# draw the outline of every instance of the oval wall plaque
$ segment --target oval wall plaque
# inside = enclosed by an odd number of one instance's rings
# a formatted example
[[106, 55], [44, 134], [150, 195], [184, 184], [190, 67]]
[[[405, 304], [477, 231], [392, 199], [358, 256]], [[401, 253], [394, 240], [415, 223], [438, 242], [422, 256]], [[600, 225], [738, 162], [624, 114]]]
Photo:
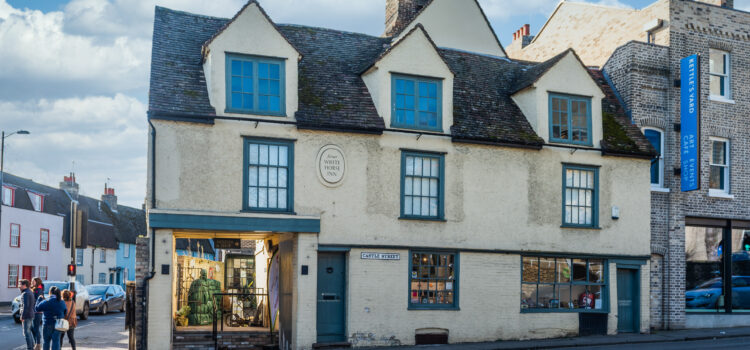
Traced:
[[333, 187], [341, 184], [345, 174], [345, 159], [343, 151], [337, 145], [326, 145], [320, 149], [317, 157], [318, 173], [319, 178], [324, 185]]

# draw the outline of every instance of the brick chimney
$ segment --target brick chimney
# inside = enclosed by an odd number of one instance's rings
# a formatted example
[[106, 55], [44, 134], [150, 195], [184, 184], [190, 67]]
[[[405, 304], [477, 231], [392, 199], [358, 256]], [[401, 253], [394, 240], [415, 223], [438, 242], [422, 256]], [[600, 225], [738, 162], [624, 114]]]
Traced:
[[59, 183], [59, 188], [65, 191], [72, 197], [77, 197], [79, 190], [79, 186], [76, 182], [75, 173], [71, 172], [68, 176], [64, 176], [64, 180]]
[[698, 0], [698, 2], [701, 2], [714, 5], [719, 6], [726, 8], [734, 8], [734, 0]]
[[511, 45], [517, 45], [522, 48], [528, 45], [535, 36], [530, 35], [530, 24], [525, 24], [514, 33], [513, 34], [513, 41]]
[[104, 191], [104, 192], [101, 197], [101, 201], [106, 203], [112, 211], [117, 211], [117, 197], [115, 194], [115, 189], [113, 188], [109, 188], [105, 182]]
[[386, 0], [385, 25], [385, 36], [392, 36], [399, 33], [401, 31], [409, 24], [429, 1], [430, 0]]

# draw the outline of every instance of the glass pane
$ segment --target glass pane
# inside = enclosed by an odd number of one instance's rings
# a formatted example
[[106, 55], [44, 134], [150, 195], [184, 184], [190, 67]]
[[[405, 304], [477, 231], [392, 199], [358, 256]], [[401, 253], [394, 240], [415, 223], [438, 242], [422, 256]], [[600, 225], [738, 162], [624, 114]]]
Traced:
[[724, 76], [710, 75], [710, 94], [714, 96], [724, 96]]
[[288, 147], [286, 146], [280, 146], [279, 149], [279, 165], [283, 166], [287, 166], [288, 158]]
[[712, 143], [712, 154], [711, 163], [718, 165], [726, 165], [726, 142], [722, 141], [714, 140]]
[[279, 147], [275, 145], [273, 145], [269, 147], [269, 164], [272, 165], [278, 165], [278, 151]]
[[559, 302], [555, 296], [555, 289], [553, 284], [539, 284], [537, 293], [538, 297], [538, 307], [543, 308], [556, 308], [559, 306]]
[[413, 188], [412, 186], [413, 182], [413, 178], [409, 177], [406, 177], [404, 180], [404, 195], [409, 195], [413, 194]]
[[556, 285], [557, 293], [557, 297], [559, 304], [559, 308], [572, 308], [571, 297], [571, 286], [566, 284], [561, 284]]
[[586, 260], [584, 259], [573, 259], [573, 281], [578, 281], [585, 282], [587, 277], [586, 274], [587, 273], [586, 266]]
[[[686, 256], [685, 291], [686, 309], [720, 309], [719, 298], [723, 293], [722, 282], [723, 265], [722, 260], [722, 229], [691, 226], [685, 226], [685, 252]], [[733, 304], [739, 301], [733, 299]]]
[[259, 148], [257, 144], [251, 144], [249, 147], [249, 160], [250, 164], [258, 164], [258, 152]]
[[587, 289], [589, 294], [589, 297], [593, 297], [593, 301], [589, 304], [588, 308], [595, 309], [599, 310], [603, 308], [603, 301], [602, 286], [594, 285], [589, 285]]
[[424, 216], [429, 216], [429, 198], [425, 197], [422, 197], [421, 200], [422, 201], [421, 206], [421, 215]]
[[414, 175], [414, 157], [406, 157], [405, 164], [406, 162], [405, 168], [406, 166], [405, 173], [407, 175]]
[[710, 170], [709, 187], [711, 189], [725, 190], [725, 167], [717, 166], [710, 166]]
[[523, 257], [522, 264], [522, 282], [537, 282], [538, 280], [539, 266], [538, 257]]
[[271, 208], [278, 208], [278, 200], [277, 202], [278, 196], [277, 189], [273, 188], [268, 189], [268, 207]]
[[231, 71], [232, 75], [241, 75], [242, 73], [242, 62], [237, 60], [231, 60]]
[[258, 74], [259, 78], [264, 79], [270, 78], [269, 77], [269, 64], [265, 63], [258, 63]]
[[750, 309], [750, 230], [732, 229], [732, 305], [733, 309], [742, 310], [746, 310]]
[[432, 197], [437, 197], [438, 195], [438, 180], [436, 179], [430, 179], [429, 182], [430, 187], [429, 194]]
[[248, 185], [251, 186], [257, 186], [258, 184], [258, 167], [256, 166], [250, 166], [248, 172]]
[[258, 191], [259, 194], [258, 199], [258, 207], [263, 208], [267, 208], [268, 206], [268, 193], [266, 188], [259, 188]]
[[431, 198], [430, 200], [429, 209], [429, 215], [434, 217], [438, 216], [438, 200], [435, 198]]
[[285, 168], [279, 168], [278, 171], [278, 181], [277, 186], [283, 188], [287, 188], [288, 186], [287, 169]]
[[557, 282], [566, 283], [570, 282], [571, 278], [571, 263], [570, 259], [557, 258]]
[[710, 73], [726, 74], [725, 58], [726, 53], [718, 50], [710, 49], [709, 58], [709, 63]]
[[268, 186], [268, 168], [266, 167], [259, 167], [258, 170], [258, 185], [261, 186]]
[[260, 145], [259, 148], [259, 164], [264, 165], [268, 165], [268, 159], [269, 161], [268, 152], [268, 145]]
[[407, 215], [413, 215], [412, 206], [412, 197], [410, 196], [405, 196], [404, 199], [404, 214]]
[[252, 77], [253, 75], [253, 66], [252, 62], [242, 62], [242, 66], [243, 66], [242, 70], [242, 74], [243, 76]]
[[268, 168], [268, 186], [271, 187], [277, 187], [278, 175], [278, 173], [277, 168]]
[[415, 157], [414, 160], [414, 175], [422, 176], [420, 175], [422, 175], [423, 159], [419, 157]]
[[258, 194], [258, 190], [257, 187], [250, 187], [248, 193], [248, 206], [251, 207], [256, 207], [258, 206], [258, 202], [257, 198]]
[[603, 268], [603, 264], [602, 260], [596, 259], [590, 259], [589, 262], [589, 282], [600, 283], [604, 282]]
[[555, 279], [555, 258], [542, 257], [539, 261], [540, 271], [539, 275], [540, 277], [540, 282], [547, 283], [554, 283]]
[[286, 189], [279, 189], [278, 192], [278, 208], [286, 209], [288, 207], [287, 204], [287, 199], [288, 193]]
[[270, 64], [270, 78], [273, 79], [280, 79], [280, 65], [278, 64]]
[[537, 284], [522, 284], [521, 307], [522, 309], [531, 308], [538, 308], [537, 299]]

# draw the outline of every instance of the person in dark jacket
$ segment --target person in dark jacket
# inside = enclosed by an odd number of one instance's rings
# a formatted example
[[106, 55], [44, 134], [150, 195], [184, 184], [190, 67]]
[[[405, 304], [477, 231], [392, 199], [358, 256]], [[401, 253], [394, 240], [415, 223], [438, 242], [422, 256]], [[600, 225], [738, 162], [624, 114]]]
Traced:
[[[41, 348], [42, 340], [40, 328], [41, 328], [42, 318], [43, 317], [42, 312], [38, 311], [35, 314], [32, 331], [36, 345], [34, 350], [40, 350]], [[44, 299], [44, 287], [42, 279], [39, 277], [35, 277], [32, 281], [32, 291], [35, 297], [34, 304], [38, 303], [40, 299]]]
[[67, 311], [65, 303], [62, 299], [60, 290], [54, 286], [49, 289], [49, 295], [47, 299], [39, 301], [36, 306], [37, 311], [43, 311], [43, 321], [42, 326], [43, 332], [43, 350], [60, 350], [61, 333], [55, 329], [55, 324], [57, 320], [65, 317]]
[[32, 330], [35, 312], [34, 296], [30, 288], [30, 282], [25, 279], [19, 280], [19, 288], [22, 293], [22, 299], [20, 316], [23, 327], [23, 335], [25, 339], [27, 347], [27, 350], [33, 350], [35, 345]]

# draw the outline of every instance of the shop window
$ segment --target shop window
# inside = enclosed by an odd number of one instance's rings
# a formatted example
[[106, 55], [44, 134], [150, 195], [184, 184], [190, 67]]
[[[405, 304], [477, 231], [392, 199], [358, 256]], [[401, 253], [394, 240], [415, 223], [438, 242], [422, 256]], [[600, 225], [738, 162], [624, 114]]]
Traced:
[[710, 138], [712, 149], [710, 163], [709, 194], [728, 194], [729, 192], [730, 179], [729, 172], [729, 154], [730, 156], [729, 140], [715, 137]]
[[83, 249], [78, 248], [77, 250], [76, 248], [76, 262], [77, 266], [83, 266], [84, 260], [84, 253]]
[[724, 99], [731, 99], [730, 86], [730, 67], [730, 54], [724, 51], [715, 49], [709, 49], [709, 60], [710, 92], [711, 97], [718, 97]]
[[428, 219], [442, 219], [444, 214], [444, 159], [444, 155], [409, 152], [402, 152], [402, 159], [401, 218]]
[[392, 75], [392, 105], [391, 126], [399, 128], [404, 128], [437, 131], [442, 131], [442, 124], [441, 117], [442, 107], [441, 103], [442, 97], [442, 82], [436, 79], [422, 78], [399, 75]]
[[581, 227], [594, 228], [598, 227], [598, 168], [583, 166], [565, 164], [563, 167], [563, 213], [562, 222], [564, 227]]
[[409, 309], [435, 309], [440, 308], [449, 309], [458, 307], [458, 254], [446, 252], [411, 252], [410, 269], [410, 286]]
[[581, 312], [607, 312], [608, 307], [606, 303], [606, 260], [524, 256], [522, 262], [521, 311]]
[[750, 230], [738, 229], [733, 229], [731, 238], [732, 246], [731, 256], [732, 286], [732, 308], [735, 310], [743, 310], [750, 311]]
[[17, 265], [8, 265], [8, 288], [17, 288], [18, 286], [18, 282], [19, 266]]
[[566, 143], [592, 146], [592, 137], [591, 132], [592, 128], [591, 113], [591, 98], [558, 94], [549, 94], [549, 114], [550, 142]]
[[10, 247], [20, 247], [20, 242], [21, 226], [18, 224], [10, 224]]
[[40, 232], [40, 250], [45, 251], [49, 251], [49, 230], [47, 229], [41, 229]]
[[665, 156], [664, 147], [664, 134], [662, 130], [651, 128], [644, 128], [643, 133], [657, 152], [659, 157], [651, 160], [651, 184], [652, 188], [664, 188], [664, 154]]
[[723, 228], [716, 228], [685, 226], [685, 257], [686, 261], [685, 286], [686, 293], [685, 297], [687, 310], [718, 310], [723, 308], [723, 277], [724, 273], [723, 254]]
[[244, 210], [257, 211], [291, 212], [293, 207], [293, 143], [285, 140], [271, 140], [245, 139], [245, 173]]
[[283, 115], [285, 110], [284, 77], [284, 60], [233, 54], [226, 54], [226, 68], [227, 112], [269, 115]]

